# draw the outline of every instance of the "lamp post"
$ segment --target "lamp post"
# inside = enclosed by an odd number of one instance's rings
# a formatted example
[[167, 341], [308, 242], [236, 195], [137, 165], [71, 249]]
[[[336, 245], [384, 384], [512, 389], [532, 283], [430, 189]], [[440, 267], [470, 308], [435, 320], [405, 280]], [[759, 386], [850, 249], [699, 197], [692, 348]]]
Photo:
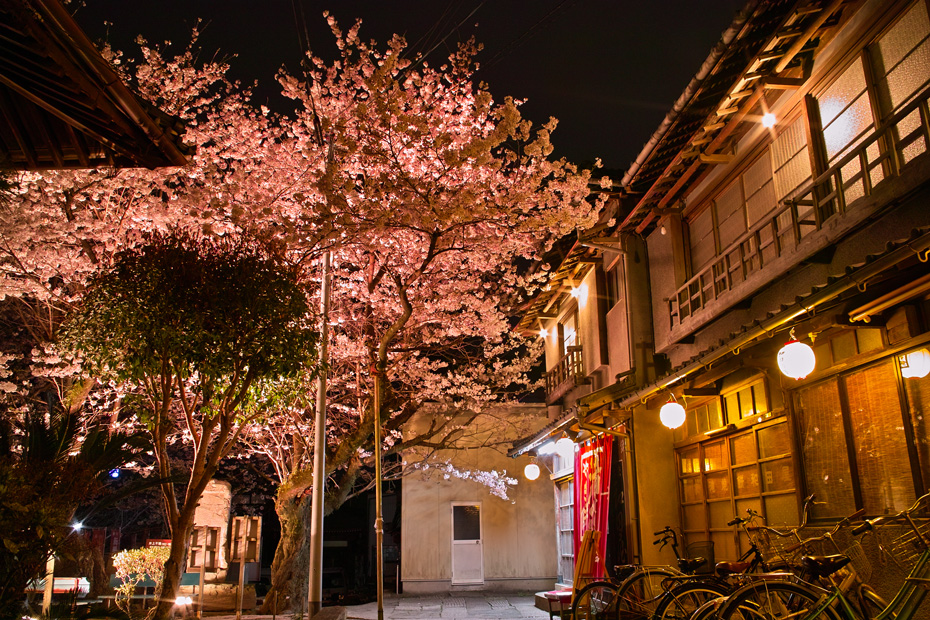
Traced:
[[[325, 370], [321, 370], [317, 382], [316, 412], [314, 426], [314, 458], [311, 505], [310, 550], [310, 565], [308, 603], [308, 614], [311, 618], [320, 611], [322, 604], [322, 561], [323, 539], [323, 499], [325, 483], [326, 413], [326, 386], [327, 376]], [[326, 251], [323, 256], [321, 294], [321, 308], [322, 318], [320, 356], [321, 363], [325, 364], [328, 352], [328, 320], [330, 305], [330, 279], [329, 275], [331, 258], [330, 252]]]

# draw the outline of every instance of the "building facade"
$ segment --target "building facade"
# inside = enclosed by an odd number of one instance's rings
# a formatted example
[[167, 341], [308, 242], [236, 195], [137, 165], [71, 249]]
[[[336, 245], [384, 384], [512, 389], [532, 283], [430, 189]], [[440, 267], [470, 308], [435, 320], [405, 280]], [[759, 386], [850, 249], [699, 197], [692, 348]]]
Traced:
[[[533, 452], [549, 438], [568, 432], [578, 439], [604, 432], [620, 433], [625, 446], [624, 522], [630, 561], [664, 561], [650, 548], [651, 533], [669, 524], [681, 528], [688, 542], [713, 540], [717, 559], [734, 559], [746, 544], [727, 522], [751, 507], [773, 525], [798, 523], [801, 497], [816, 493], [815, 519], [835, 519], [863, 507], [869, 516], [898, 512], [930, 487], [930, 453], [925, 418], [930, 390], [928, 342], [930, 338], [930, 184], [930, 112], [930, 22], [927, 1], [865, 2], [751, 2], [738, 15], [621, 182], [618, 197], [597, 228], [583, 233], [553, 276], [551, 290], [535, 299], [520, 325], [527, 334], [547, 329], [546, 363], [552, 420], [551, 434], [522, 441], [512, 454]], [[797, 340], [813, 349], [814, 369], [787, 377], [777, 363], [784, 344]], [[659, 425], [659, 409], [671, 399], [685, 407], [685, 422], [673, 431]]]

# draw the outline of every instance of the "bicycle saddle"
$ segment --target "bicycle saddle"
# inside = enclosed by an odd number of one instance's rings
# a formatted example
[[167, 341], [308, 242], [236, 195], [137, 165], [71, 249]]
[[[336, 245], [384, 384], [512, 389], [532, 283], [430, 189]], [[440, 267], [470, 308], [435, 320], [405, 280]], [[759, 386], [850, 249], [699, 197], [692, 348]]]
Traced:
[[682, 558], [678, 559], [678, 566], [681, 571], [685, 573], [691, 573], [706, 563], [707, 561], [704, 557], [687, 558]]
[[725, 562], [718, 562], [715, 567], [716, 573], [722, 577], [725, 577], [732, 574], [745, 572], [750, 566], [751, 562]]

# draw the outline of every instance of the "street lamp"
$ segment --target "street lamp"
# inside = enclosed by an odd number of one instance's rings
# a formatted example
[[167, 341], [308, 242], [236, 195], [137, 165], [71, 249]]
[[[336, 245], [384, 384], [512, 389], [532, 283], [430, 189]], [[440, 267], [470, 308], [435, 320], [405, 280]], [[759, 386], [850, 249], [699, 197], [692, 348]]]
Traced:
[[675, 400], [674, 395], [670, 393], [669, 401], [664, 404], [660, 409], [660, 420], [664, 426], [670, 429], [677, 429], [685, 422], [686, 414], [684, 407]]
[[903, 378], [922, 378], [930, 374], [930, 353], [924, 348], [906, 354], [900, 355], [898, 359]]
[[777, 363], [782, 373], [787, 376], [798, 380], [802, 379], [809, 375], [814, 369], [816, 361], [815, 355], [813, 350], [809, 345], [799, 342], [795, 337], [794, 328], [792, 328], [789, 336], [790, 340], [779, 350], [777, 357]]

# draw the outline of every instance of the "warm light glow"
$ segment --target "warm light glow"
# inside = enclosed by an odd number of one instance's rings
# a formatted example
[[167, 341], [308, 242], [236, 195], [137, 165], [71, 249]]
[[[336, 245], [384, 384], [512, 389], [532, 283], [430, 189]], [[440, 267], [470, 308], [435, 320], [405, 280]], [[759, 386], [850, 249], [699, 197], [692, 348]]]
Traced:
[[902, 376], [905, 378], [922, 378], [930, 374], [930, 353], [925, 349], [920, 349], [899, 357], [899, 362], [901, 369]]
[[556, 450], [560, 456], [566, 459], [571, 458], [574, 453], [574, 442], [570, 439], [566, 437], [561, 437], [556, 443]]
[[770, 113], [765, 113], [762, 117], [762, 125], [767, 128], [771, 128], [775, 126], [776, 122], [776, 117], [773, 113], [769, 112]]
[[777, 361], [779, 367], [782, 373], [789, 377], [796, 379], [803, 379], [814, 370], [816, 360], [813, 349], [808, 345], [795, 340], [791, 340], [778, 352]]
[[679, 428], [685, 422], [686, 414], [684, 407], [673, 400], [671, 400], [660, 408], [660, 420], [662, 424], [671, 429]]
[[548, 330], [544, 328], [539, 329], [539, 336], [544, 339], [548, 337]]
[[178, 606], [184, 606], [192, 604], [192, 597], [186, 596], [180, 596], [176, 598], [175, 604]]
[[524, 469], [524, 474], [525, 478], [531, 481], [535, 480], [539, 477], [540, 473], [540, 469], [538, 465], [534, 462], [526, 465]]
[[77, 532], [81, 531], [83, 528], [83, 523], [79, 522], [76, 522], [72, 524], [72, 529]]

